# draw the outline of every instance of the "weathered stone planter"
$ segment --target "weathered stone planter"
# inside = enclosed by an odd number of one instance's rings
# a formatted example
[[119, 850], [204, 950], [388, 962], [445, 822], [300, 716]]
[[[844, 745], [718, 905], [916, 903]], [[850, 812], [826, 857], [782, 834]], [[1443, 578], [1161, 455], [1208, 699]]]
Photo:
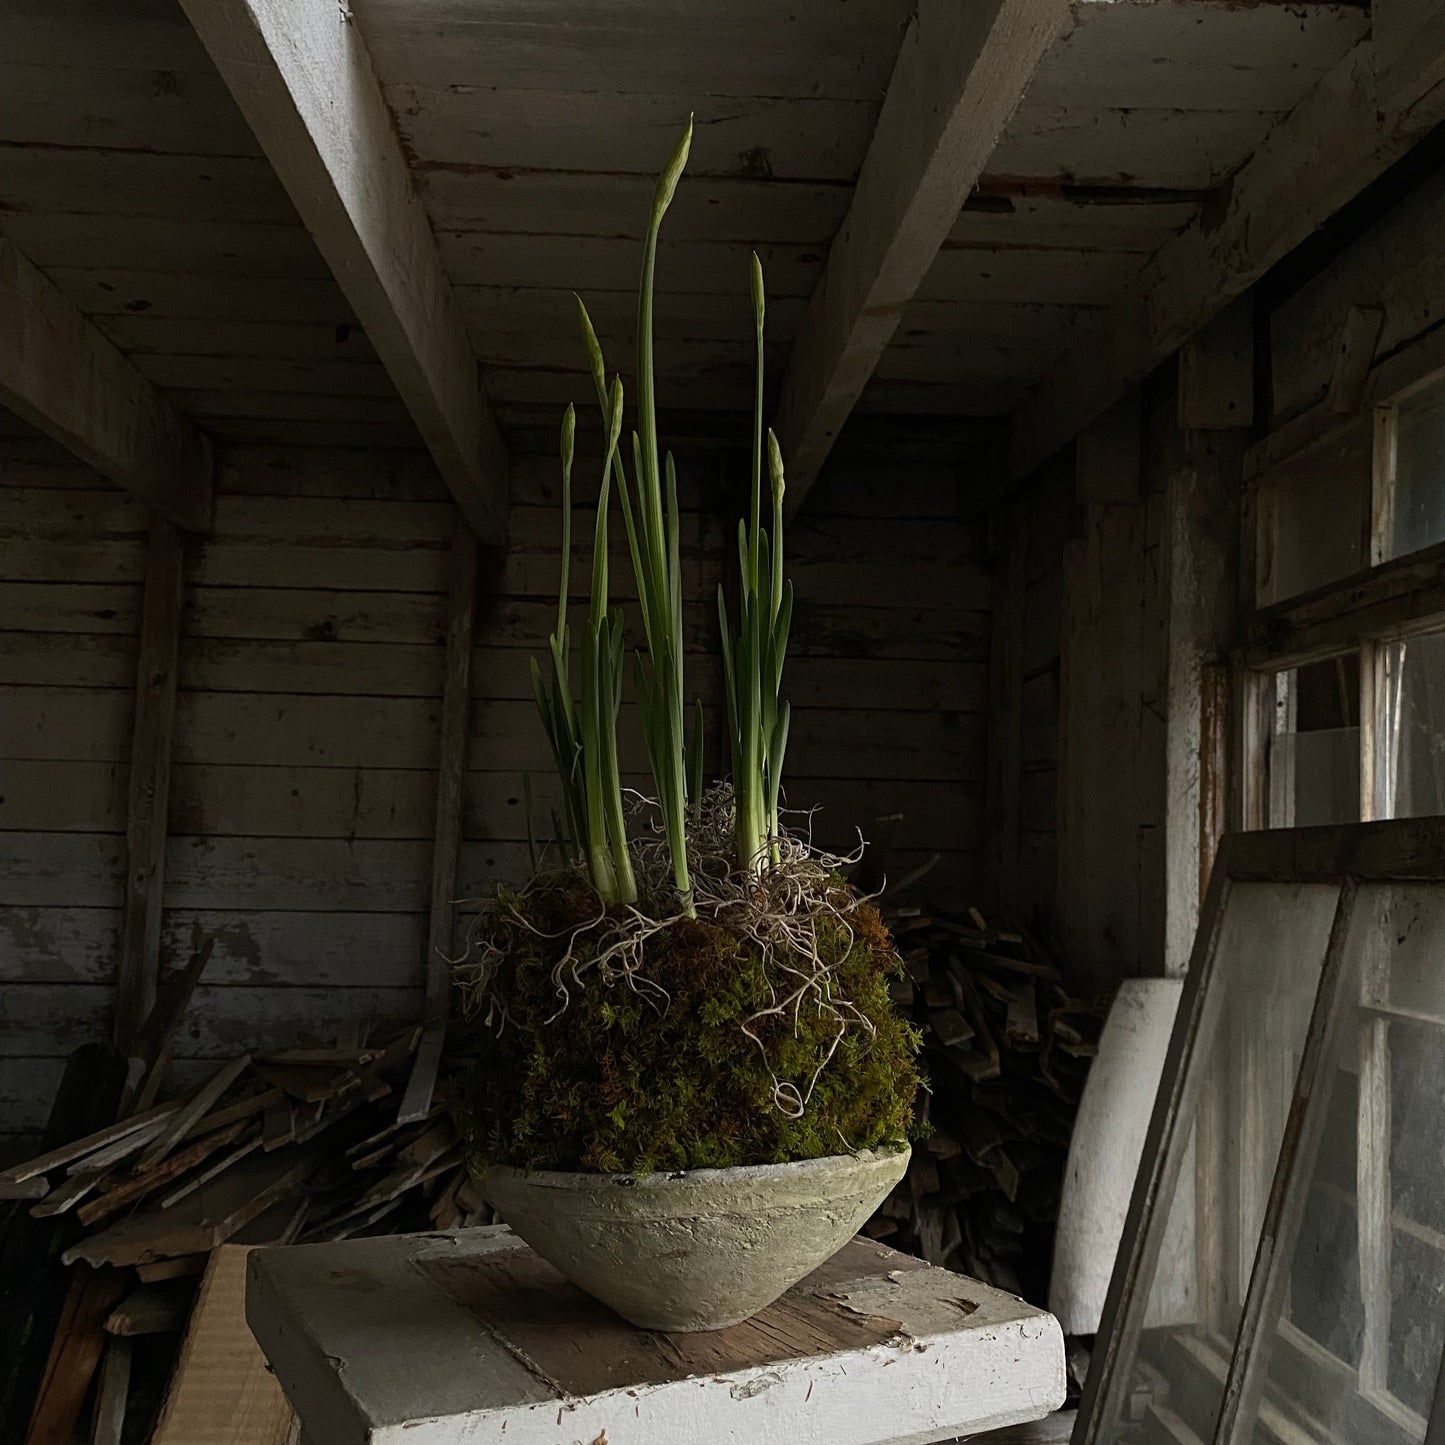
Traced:
[[515, 1233], [575, 1284], [642, 1328], [679, 1332], [723, 1329], [750, 1317], [836, 1253], [865, 1222], [906, 1171], [910, 1150], [904, 1146], [788, 1164], [633, 1175], [536, 1172], [493, 1166], [482, 1182], [488, 1199]]

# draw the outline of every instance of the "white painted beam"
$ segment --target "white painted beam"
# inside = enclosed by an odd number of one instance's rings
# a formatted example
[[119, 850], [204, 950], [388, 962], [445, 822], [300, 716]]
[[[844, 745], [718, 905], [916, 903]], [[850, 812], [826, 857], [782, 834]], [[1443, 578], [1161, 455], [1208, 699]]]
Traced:
[[334, 0], [181, 0], [183, 6], [383, 362], [471, 527], [485, 544], [505, 541], [508, 460], [500, 434], [481, 391], [476, 358], [363, 38], [347, 6]]
[[0, 236], [0, 403], [49, 435], [103, 475], [137, 495], [168, 521], [188, 530], [208, 530], [211, 516], [211, 455], [206, 437], [170, 405], [151, 383], [10, 240]]
[[1068, 0], [921, 0], [905, 36], [851, 204], [795, 340], [783, 384], [777, 428], [788, 470], [787, 509], [795, 515], [839, 432], [892, 337], [904, 308], [923, 280], [1047, 49], [1069, 22]]
[[[1406, 80], [1369, 39], [1352, 49], [1272, 132], [1220, 193], [1218, 206], [1205, 206], [1193, 222], [1156, 252], [1129, 291], [1088, 328], [1013, 417], [1010, 469], [1015, 477], [1029, 474], [1098, 417], [1115, 399], [1186, 342], [1207, 321], [1304, 240], [1445, 117], [1445, 67], [1432, 67], [1427, 57], [1414, 57]], [[1384, 8], [1400, 8], [1417, 0], [1381, 0]], [[1445, 35], [1431, 42], [1445, 47]]]

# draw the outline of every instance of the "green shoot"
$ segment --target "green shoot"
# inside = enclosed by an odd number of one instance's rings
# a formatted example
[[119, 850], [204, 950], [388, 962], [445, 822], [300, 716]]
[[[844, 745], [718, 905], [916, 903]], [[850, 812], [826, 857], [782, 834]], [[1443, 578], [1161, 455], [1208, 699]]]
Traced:
[[[699, 785], [690, 792], [686, 732], [679, 521], [675, 468], [670, 454], [661, 461], [657, 433], [653, 356], [653, 296], [657, 243], [661, 224], [687, 160], [692, 133], [691, 118], [656, 184], [645, 244], [638, 307], [638, 430], [632, 435], [633, 475], [630, 487], [620, 452], [610, 452], [610, 476], [617, 484], [644, 625], [645, 651], [637, 655], [634, 672], [639, 710], [676, 884], [685, 912], [693, 912], [686, 834], [688, 802], [700, 793], [701, 731], [694, 725], [692, 771]], [[600, 406], [608, 411], [604, 390], [605, 367], [601, 349], [584, 305], [578, 299], [579, 319]]]
[[[579, 321], [608, 438], [594, 542], [591, 605], [582, 643], [581, 704], [574, 710], [568, 678], [567, 564], [564, 560], [550, 684], [533, 662], [534, 688], [563, 784], [564, 812], [574, 852], [580, 853], [604, 899], [633, 901], [636, 889], [623, 823], [616, 737], [623, 649], [621, 613], [608, 610], [606, 517], [612, 486], [619, 497], [641, 611], [645, 644], [633, 660], [636, 696], [675, 884], [685, 912], [694, 913], [686, 827], [701, 805], [703, 782], [703, 710], [698, 701], [689, 724], [685, 702], [680, 525], [677, 477], [673, 457], [658, 446], [653, 344], [654, 283], [659, 232], [687, 160], [692, 136], [691, 118], [657, 181], [646, 235], [638, 297], [637, 350], [637, 428], [631, 435], [631, 476], [620, 447], [622, 396], [620, 380], [607, 387], [604, 355], [584, 304], [577, 298]], [[735, 626], [720, 588], [719, 603], [734, 791], [736, 852], [740, 868], [759, 872], [777, 858], [781, 778], [791, 711], [781, 695], [782, 671], [792, 613], [792, 589], [784, 579], [783, 530], [784, 469], [776, 438], [763, 427], [765, 301], [761, 266], [754, 254], [750, 268], [757, 354], [750, 508], [738, 536], [742, 584]], [[570, 470], [575, 421], [571, 407], [564, 422], [564, 553], [570, 550]], [[762, 481], [765, 457], [771, 492], [771, 529], [764, 527]]]
[[762, 527], [763, 409], [765, 299], [761, 266], [755, 253], [751, 263], [751, 287], [755, 319], [756, 368], [750, 511], [747, 520], [739, 523], [740, 594], [738, 626], [732, 626], [722, 588], [717, 595], [722, 635], [728, 728], [732, 751], [736, 849], [739, 867], [760, 872], [776, 856], [782, 766], [786, 749], [790, 717], [789, 704], [780, 697], [782, 670], [792, 613], [792, 588], [784, 579], [782, 524], [784, 472], [780, 450], [771, 429], [765, 434], [772, 507], [772, 535]]
[[556, 627], [549, 639], [551, 674], [545, 677], [535, 657], [531, 663], [532, 686], [562, 788], [564, 806], [556, 821], [561, 845], [581, 854], [599, 896], [607, 903], [633, 903], [637, 895], [623, 812], [616, 735], [621, 690], [622, 652], [622, 614], [608, 611], [607, 526], [610, 475], [621, 429], [623, 394], [619, 378], [607, 398], [608, 445], [596, 520], [589, 613], [582, 640], [581, 706], [574, 706], [569, 673], [570, 640], [567, 616], [571, 539], [571, 478], [575, 441], [575, 410], [569, 405], [563, 418], [561, 445], [563, 480], [563, 551]]

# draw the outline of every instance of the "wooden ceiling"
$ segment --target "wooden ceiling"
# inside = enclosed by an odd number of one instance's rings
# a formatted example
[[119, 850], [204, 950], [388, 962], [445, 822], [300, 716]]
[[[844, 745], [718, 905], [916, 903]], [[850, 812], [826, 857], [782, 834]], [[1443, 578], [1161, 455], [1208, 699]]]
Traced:
[[[482, 365], [485, 389], [505, 427], [590, 397], [570, 293], [586, 297], [613, 366], [631, 373], [634, 288], [652, 178], [689, 110], [697, 116], [692, 163], [668, 219], [659, 263], [657, 329], [662, 404], [687, 408], [745, 408], [752, 393], [746, 255], [755, 246], [765, 265], [774, 381], [850, 204], [913, 0], [437, 0], [350, 0]], [[176, 0], [5, 0], [0, 22], [0, 229], [186, 414], [222, 438], [410, 444], [417, 435], [391, 382]], [[863, 393], [860, 408], [877, 412], [998, 415], [1014, 410], [1100, 310], [1120, 301], [1157, 247], [1228, 192], [1229, 178], [1294, 105], [1368, 30], [1362, 5], [1266, 0], [1076, 0], [1068, 29], [1049, 52]]]
[[889, 410], [1010, 412], [1074, 339], [1083, 322], [1127, 292], [1146, 258], [1190, 221], [1283, 117], [1367, 30], [1367, 11], [1348, 5], [1234, 4], [1195, 0], [1076, 4], [1075, 24], [1046, 57], [878, 368], [875, 393], [886, 386]]
[[[748, 0], [703, 8], [688, 0], [619, 0], [591, 6], [556, 0], [354, 0], [364, 31], [502, 414], [577, 397], [582, 359], [569, 292], [581, 291], [623, 369], [631, 357], [632, 295], [652, 176], [690, 108], [698, 126], [689, 175], [669, 216], [659, 275], [660, 355], [674, 404], [726, 408], [750, 405], [752, 358], [745, 264], [750, 245], [762, 254], [770, 298], [769, 335], [784, 348], [817, 282], [868, 146], [911, 4], [876, 0]], [[1353, 4], [1232, 5], [1213, 0], [1118, 0], [1077, 5], [1075, 26], [1048, 56], [860, 403], [875, 411], [993, 414], [1009, 411], [1066, 347], [1081, 316], [1116, 299], [1147, 253], [1184, 224], [1280, 118], [1364, 33], [1367, 13]]]
[[221, 437], [283, 441], [416, 444], [415, 430], [339, 289], [184, 15], [172, 0], [5, 0], [0, 24], [0, 227], [181, 410]]

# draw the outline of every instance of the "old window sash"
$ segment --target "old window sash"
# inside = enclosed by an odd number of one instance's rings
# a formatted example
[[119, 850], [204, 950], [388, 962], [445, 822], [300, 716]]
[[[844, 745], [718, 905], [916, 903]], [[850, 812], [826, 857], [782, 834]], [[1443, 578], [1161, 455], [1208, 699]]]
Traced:
[[[1396, 816], [1402, 728], [1402, 676], [1410, 639], [1445, 632], [1445, 542], [1392, 558], [1398, 474], [1400, 407], [1425, 393], [1445, 391], [1445, 345], [1433, 336], [1398, 354], [1373, 372], [1364, 407], [1370, 434], [1368, 494], [1359, 549], [1366, 566], [1348, 576], [1250, 613], [1244, 645], [1235, 658], [1239, 772], [1236, 815], [1242, 827], [1253, 829], [1294, 825], [1294, 761], [1283, 756], [1278, 740], [1292, 725], [1291, 671], [1317, 661], [1359, 659], [1359, 816], [1362, 821]], [[1388, 1207], [1389, 1021], [1378, 1017], [1362, 1033], [1360, 1068], [1361, 1110], [1357, 1160], [1360, 1256], [1365, 1317], [1360, 1393], [1407, 1429], [1418, 1418], [1390, 1394], [1383, 1379], [1390, 1324], [1389, 1285], [1391, 1221]], [[1276, 499], [1262, 482], [1278, 469], [1348, 451], [1348, 436], [1360, 432], [1361, 415], [1344, 419], [1320, 407], [1254, 447], [1247, 465], [1253, 490], [1246, 555], [1261, 559], [1248, 580], [1256, 594], [1277, 545], [1272, 530], [1280, 525]], [[1290, 1343], [1323, 1371], [1346, 1367], [1297, 1331]]]
[[[1435, 817], [1323, 828], [1231, 834], [1224, 842], [1211, 884], [1101, 1325], [1100, 1340], [1072, 1438], [1073, 1445], [1111, 1445], [1122, 1420], [1172, 1200], [1194, 1136], [1196, 1188], [1206, 1167], [1203, 1156], [1224, 1122], [1201, 1069], [1220, 1023], [1220, 1000], [1211, 994], [1219, 942], [1232, 888], [1241, 882], [1324, 883], [1337, 887], [1335, 911], [1258, 1241], [1244, 1288], [1241, 1322], [1230, 1338], [1220, 1332], [1219, 1292], [1232, 1293], [1239, 1261], [1210, 1254], [1219, 1212], [1239, 1205], [1234, 1179], [1196, 1193], [1196, 1256], [1200, 1268], [1199, 1328], [1185, 1344], [1195, 1359], [1214, 1373], [1223, 1393], [1213, 1445], [1240, 1445], [1253, 1438], [1257, 1420], [1278, 1437], [1276, 1410], [1262, 1403], [1268, 1360], [1258, 1341], [1289, 1352], [1292, 1364], [1332, 1388], [1344, 1377], [1368, 1414], [1372, 1439], [1445, 1445], [1445, 1361], [1428, 1423], [1392, 1395], [1386, 1383], [1390, 1299], [1389, 1022], [1407, 1012], [1390, 1007], [1380, 948], [1351, 959], [1345, 952], [1360, 885], [1445, 881], [1445, 818]], [[1311, 1181], [1329, 1099], [1328, 1077], [1351, 1008], [1362, 1014], [1360, 1096], [1356, 1119], [1361, 1274], [1367, 1324], [1358, 1371], [1284, 1319], [1289, 1269]]]
[[[1271, 815], [1269, 766], [1278, 728], [1270, 710], [1279, 673], [1359, 651], [1361, 820], [1394, 816], [1402, 723], [1400, 666], [1411, 638], [1445, 633], [1445, 541], [1394, 558], [1389, 555], [1395, 528], [1401, 408], [1428, 394], [1445, 394], [1445, 337], [1431, 335], [1394, 354], [1371, 371], [1360, 412], [1343, 418], [1325, 402], [1258, 443], [1247, 453], [1244, 556], [1255, 559], [1244, 586], [1249, 606], [1245, 639], [1234, 660], [1239, 769], [1236, 818], [1245, 829], [1290, 824], [1289, 816]], [[1275, 559], [1282, 549], [1279, 493], [1301, 475], [1343, 464], [1351, 467], [1362, 490], [1358, 552], [1363, 565], [1355, 572], [1283, 600], [1258, 606]], [[1369, 437], [1367, 458], [1358, 450], [1361, 435]], [[1277, 778], [1275, 787], [1288, 799], [1289, 784]]]

